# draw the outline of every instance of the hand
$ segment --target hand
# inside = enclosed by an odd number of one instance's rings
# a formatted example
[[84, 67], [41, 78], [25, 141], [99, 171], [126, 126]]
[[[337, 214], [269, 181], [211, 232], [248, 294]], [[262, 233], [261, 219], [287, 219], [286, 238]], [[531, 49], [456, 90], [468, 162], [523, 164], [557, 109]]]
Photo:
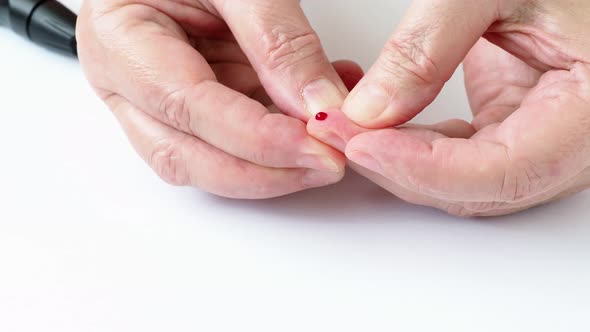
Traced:
[[350, 61], [330, 64], [315, 33], [306, 19], [297, 0], [220, 0], [198, 1], [148, 0], [87, 0], [82, 8], [77, 31], [80, 61], [90, 82], [118, 119], [138, 152], [165, 181], [177, 185], [191, 185], [219, 195], [234, 198], [268, 198], [340, 181], [344, 171], [344, 159], [342, 154], [309, 136], [302, 120], [327, 107], [340, 107], [348, 91], [337, 71], [348, 81], [359, 75], [359, 67]]
[[[590, 186], [590, 38], [587, 33], [590, 22], [590, 2], [583, 0], [562, 1], [558, 0], [417, 0], [384, 49], [379, 59], [346, 100], [343, 111], [354, 123], [338, 112], [333, 112], [326, 122], [310, 122], [308, 129], [313, 135], [343, 150], [358, 170], [394, 194], [409, 202], [435, 207], [460, 216], [491, 216], [513, 213], [584, 190]], [[466, 86], [474, 118], [472, 124], [454, 120], [428, 127], [408, 126], [393, 128], [407, 122], [429, 105], [463, 60]]]

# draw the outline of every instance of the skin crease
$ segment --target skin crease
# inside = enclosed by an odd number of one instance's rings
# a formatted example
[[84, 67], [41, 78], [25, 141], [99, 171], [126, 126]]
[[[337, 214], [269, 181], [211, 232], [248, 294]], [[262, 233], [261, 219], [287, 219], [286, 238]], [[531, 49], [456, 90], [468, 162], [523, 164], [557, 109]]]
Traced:
[[[491, 1], [486, 5], [465, 0], [416, 1], [375, 64], [348, 97], [342, 109], [354, 122], [337, 110], [331, 111], [328, 122], [309, 122], [308, 130], [312, 135], [331, 144], [346, 154], [352, 167], [392, 193], [409, 202], [434, 207], [459, 216], [493, 216], [509, 214], [568, 196], [588, 188], [590, 183], [590, 39], [585, 32], [590, 21], [590, 2], [577, 0]], [[472, 124], [457, 120], [439, 124], [432, 128], [398, 127], [429, 105], [461, 61], [464, 65], [466, 87], [474, 118]], [[369, 86], [377, 86], [389, 91], [389, 101], [381, 108], [372, 100], [363, 98], [361, 92]], [[432, 29], [419, 22], [431, 22], [433, 17], [441, 18]], [[407, 35], [423, 37], [409, 40]]]
[[80, 62], [92, 86], [113, 112], [137, 151], [162, 179], [174, 185], [190, 185], [215, 194], [232, 198], [255, 199], [274, 197], [338, 182], [344, 174], [345, 159], [341, 153], [308, 135], [304, 121], [324, 107], [340, 107], [348, 91], [345, 84], [361, 70], [351, 61], [329, 62], [315, 33], [305, 18], [297, 0], [211, 0], [207, 1], [165, 0], [86, 0], [80, 13], [77, 31]]

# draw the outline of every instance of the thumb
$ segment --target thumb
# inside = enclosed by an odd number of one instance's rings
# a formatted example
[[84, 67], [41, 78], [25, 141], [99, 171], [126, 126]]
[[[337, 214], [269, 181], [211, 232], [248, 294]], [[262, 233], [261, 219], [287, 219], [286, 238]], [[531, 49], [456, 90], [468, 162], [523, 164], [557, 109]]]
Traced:
[[410, 120], [431, 103], [476, 42], [499, 17], [499, 0], [415, 0], [399, 27], [386, 44], [379, 58], [364, 78], [352, 92], [344, 104], [343, 110], [351, 120], [362, 126], [370, 128], [380, 128], [402, 124]]
[[325, 53], [318, 36], [311, 26], [297, 0], [214, 0], [218, 11], [225, 20], [258, 74], [263, 85], [274, 102], [283, 112], [304, 120], [328, 108], [341, 108], [348, 91], [346, 87], [332, 66]]

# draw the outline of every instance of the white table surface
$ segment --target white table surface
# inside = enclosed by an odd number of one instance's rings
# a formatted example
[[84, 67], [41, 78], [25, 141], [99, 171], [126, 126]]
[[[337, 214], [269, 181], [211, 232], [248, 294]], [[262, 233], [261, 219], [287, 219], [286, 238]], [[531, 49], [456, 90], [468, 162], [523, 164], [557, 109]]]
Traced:
[[[590, 192], [518, 215], [490, 220], [460, 220], [439, 212], [402, 203], [362, 178], [352, 175], [336, 186], [266, 201], [234, 201], [214, 197], [193, 189], [171, 187], [161, 182], [133, 151], [112, 116], [89, 89], [76, 61], [45, 52], [2, 29], [0, 33], [0, 326], [2, 332], [173, 331], [255, 331], [260, 332], [307, 331], [589, 331], [590, 325]], [[332, 58], [353, 58], [368, 67], [409, 1], [380, 1], [306, 0], [302, 1]], [[454, 116], [469, 118], [460, 73], [420, 120], [430, 122]], [[81, 1], [67, 2], [76, 9]]]

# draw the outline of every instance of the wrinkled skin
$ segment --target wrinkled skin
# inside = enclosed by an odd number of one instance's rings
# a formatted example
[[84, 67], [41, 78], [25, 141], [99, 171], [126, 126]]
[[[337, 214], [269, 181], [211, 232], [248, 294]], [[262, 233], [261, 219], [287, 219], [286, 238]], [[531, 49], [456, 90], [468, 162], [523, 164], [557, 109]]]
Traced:
[[[434, 207], [460, 216], [492, 216], [516, 212], [584, 190], [590, 183], [590, 38], [586, 32], [590, 22], [590, 2], [583, 0], [416, 0], [373, 67], [361, 81], [362, 71], [352, 62], [329, 63], [317, 37], [306, 20], [296, 0], [113, 0], [109, 1], [87, 0], [81, 13], [78, 32], [80, 60], [92, 85], [113, 111], [142, 157], [169, 183], [194, 186], [222, 196], [241, 198], [267, 198], [337, 182], [342, 176], [346, 156], [354, 169], [408, 202]], [[429, 105], [462, 61], [465, 69], [465, 82], [474, 117], [472, 124], [455, 119], [431, 126], [403, 125]], [[325, 122], [307, 121], [313, 114], [328, 109], [331, 116]]]
[[219, 0], [201, 1], [161, 0], [86, 0], [80, 14], [77, 33], [80, 60], [89, 81], [120, 122], [136, 150], [164, 180], [175, 185], [191, 185], [221, 196], [251, 199], [273, 197], [338, 182], [344, 174], [345, 159], [341, 153], [311, 137], [306, 130], [304, 121], [325, 107], [340, 107], [348, 91], [345, 83], [362, 75], [362, 70], [351, 61], [329, 62], [315, 33], [305, 18], [297, 0]]
[[[409, 202], [434, 207], [459, 216], [492, 216], [512, 213], [567, 196], [588, 188], [590, 179], [590, 37], [587, 32], [590, 21], [590, 2], [582, 0], [545, 0], [531, 1], [487, 0], [481, 1], [459, 0], [417, 0], [384, 49], [379, 59], [348, 97], [343, 108], [344, 113], [332, 112], [331, 120], [324, 123], [310, 122], [308, 129], [316, 137], [330, 143], [345, 153], [354, 168], [394, 194]], [[466, 87], [474, 118], [471, 124], [455, 120], [428, 127], [399, 128], [429, 105], [458, 66], [464, 60]]]

